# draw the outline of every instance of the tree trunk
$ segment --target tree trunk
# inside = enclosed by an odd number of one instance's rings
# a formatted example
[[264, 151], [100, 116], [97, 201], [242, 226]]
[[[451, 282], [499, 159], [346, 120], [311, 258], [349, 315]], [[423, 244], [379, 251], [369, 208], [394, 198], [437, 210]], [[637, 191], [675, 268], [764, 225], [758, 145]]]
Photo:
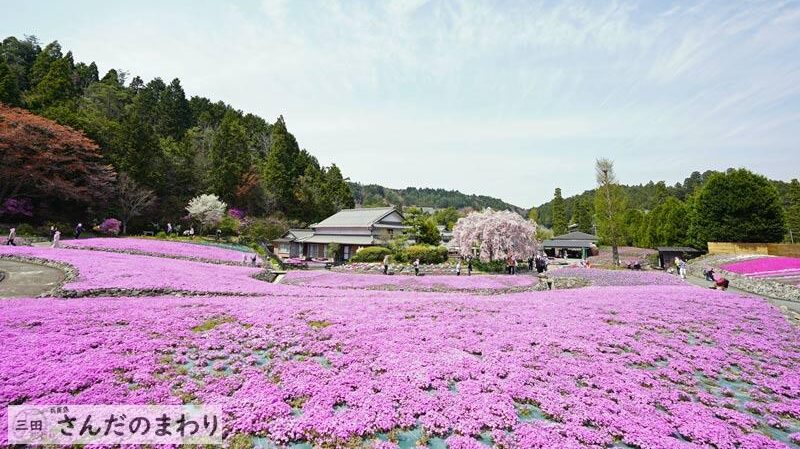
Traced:
[[122, 235], [127, 235], [127, 221], [122, 221]]
[[620, 265], [619, 252], [618, 247], [616, 243], [615, 242], [612, 246], [612, 255], [613, 263], [616, 267]]

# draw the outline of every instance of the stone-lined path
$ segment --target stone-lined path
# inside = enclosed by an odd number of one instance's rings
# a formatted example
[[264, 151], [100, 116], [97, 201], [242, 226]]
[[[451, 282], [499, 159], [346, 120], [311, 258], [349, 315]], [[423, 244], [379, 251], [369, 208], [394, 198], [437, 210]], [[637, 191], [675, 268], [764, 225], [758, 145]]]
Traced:
[[13, 297], [32, 297], [47, 293], [60, 285], [65, 280], [65, 273], [59, 269], [45, 266], [39, 264], [0, 259], [0, 269], [5, 275], [2, 281], [0, 281], [0, 298]]

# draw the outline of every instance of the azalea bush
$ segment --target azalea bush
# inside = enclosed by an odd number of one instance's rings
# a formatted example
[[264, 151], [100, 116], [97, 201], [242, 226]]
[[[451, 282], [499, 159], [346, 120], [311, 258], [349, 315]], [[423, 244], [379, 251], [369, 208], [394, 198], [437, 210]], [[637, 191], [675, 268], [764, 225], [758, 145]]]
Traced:
[[122, 225], [121, 221], [114, 218], [107, 218], [99, 225], [98, 230], [102, 233], [108, 235], [117, 236], [121, 231]]

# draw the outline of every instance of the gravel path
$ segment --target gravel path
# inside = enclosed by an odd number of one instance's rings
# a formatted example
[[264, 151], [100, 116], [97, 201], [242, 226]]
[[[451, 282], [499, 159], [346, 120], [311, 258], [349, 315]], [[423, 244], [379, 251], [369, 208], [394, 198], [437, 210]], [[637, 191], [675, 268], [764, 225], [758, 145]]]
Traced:
[[37, 264], [0, 259], [0, 271], [5, 272], [5, 277], [0, 283], [0, 298], [15, 297], [28, 297], [37, 296], [44, 293], [48, 293], [64, 281], [65, 276], [64, 272], [58, 269]]

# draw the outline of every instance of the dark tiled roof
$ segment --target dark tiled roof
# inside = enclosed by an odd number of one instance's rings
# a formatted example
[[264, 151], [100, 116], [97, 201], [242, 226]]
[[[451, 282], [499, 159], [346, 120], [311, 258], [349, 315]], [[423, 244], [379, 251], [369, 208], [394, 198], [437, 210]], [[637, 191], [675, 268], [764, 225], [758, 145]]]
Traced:
[[590, 248], [593, 243], [588, 240], [558, 240], [552, 239], [550, 240], [545, 240], [543, 243], [543, 247], [548, 248]]
[[554, 237], [552, 240], [577, 240], [596, 241], [600, 239], [597, 236], [590, 234], [578, 231], [574, 231], [566, 234]]

